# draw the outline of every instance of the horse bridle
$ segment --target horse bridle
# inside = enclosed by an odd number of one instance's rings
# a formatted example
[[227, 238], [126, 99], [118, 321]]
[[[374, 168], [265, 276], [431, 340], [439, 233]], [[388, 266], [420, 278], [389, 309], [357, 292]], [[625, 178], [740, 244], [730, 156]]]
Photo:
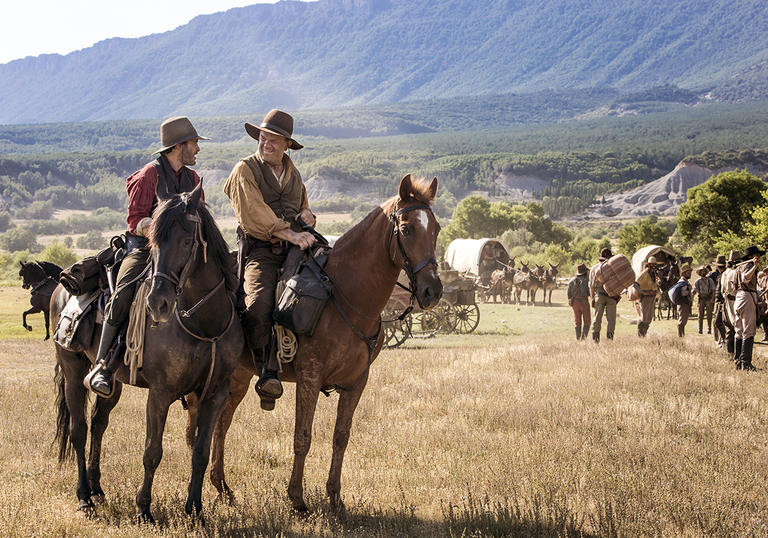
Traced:
[[[404, 288], [411, 293], [413, 299], [416, 294], [416, 286], [415, 277], [418, 272], [429, 265], [438, 265], [435, 257], [430, 258], [422, 261], [414, 267], [411, 262], [402, 244], [400, 229], [400, 221], [398, 217], [402, 214], [409, 211], [420, 210], [426, 210], [432, 213], [431, 207], [426, 204], [419, 204], [405, 207], [398, 209], [397, 207], [399, 200], [395, 204], [392, 211], [389, 216], [389, 220], [394, 224], [388, 240], [388, 252], [391, 252], [392, 236], [396, 238], [398, 248], [403, 259], [403, 268], [408, 276], [410, 288], [407, 288], [398, 282], [398, 285]], [[391, 260], [396, 264], [393, 255]]]

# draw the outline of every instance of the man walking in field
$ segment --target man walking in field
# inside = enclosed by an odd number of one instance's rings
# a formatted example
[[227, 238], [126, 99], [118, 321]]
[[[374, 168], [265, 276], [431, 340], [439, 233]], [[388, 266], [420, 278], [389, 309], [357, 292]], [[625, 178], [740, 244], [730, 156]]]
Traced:
[[196, 172], [188, 167], [196, 164], [196, 154], [200, 151], [198, 140], [210, 140], [199, 135], [187, 117], [174, 117], [164, 121], [161, 126], [161, 148], [156, 151], [160, 156], [127, 178], [128, 206], [126, 241], [126, 254], [121, 264], [116, 281], [115, 290], [105, 309], [101, 337], [95, 367], [85, 378], [85, 386], [104, 398], [112, 394], [112, 377], [117, 359], [123, 359], [113, 354], [113, 359], [107, 363], [108, 354], [129, 315], [137, 285], [137, 279], [144, 271], [149, 260], [148, 236], [152, 220], [151, 215], [158, 203], [156, 192], [158, 185], [162, 184], [168, 193], [177, 194], [193, 190], [201, 181]]
[[714, 294], [716, 285], [715, 281], [707, 276], [706, 266], [700, 266], [696, 272], [699, 277], [694, 284], [693, 291], [693, 295], [698, 298], [698, 334], [703, 334], [703, 324], [705, 317], [707, 321], [707, 334], [711, 334], [714, 300]]
[[602, 283], [596, 278], [598, 269], [602, 263], [610, 259], [613, 255], [609, 248], [603, 248], [598, 258], [598, 262], [590, 268], [589, 275], [589, 283], [591, 304], [595, 311], [592, 336], [595, 343], [599, 343], [602, 318], [605, 313], [607, 327], [606, 330], [606, 339], [613, 340], [616, 321], [616, 306], [620, 297], [613, 297], [608, 295]]
[[734, 360], [736, 364], [736, 369], [752, 371], [757, 370], [752, 364], [752, 355], [754, 339], [756, 332], [758, 300], [757, 283], [758, 261], [766, 253], [755, 246], [751, 246], [746, 249], [742, 262], [737, 265], [735, 269], [738, 275], [737, 282], [738, 286], [734, 303], [735, 321], [735, 331]]
[[692, 291], [690, 283], [690, 278], [692, 275], [692, 268], [688, 265], [686, 265], [681, 268], [681, 273], [680, 300], [678, 304], [677, 303], [679, 316], [678, 321], [678, 336], [682, 338], [685, 334], [685, 327], [692, 311]]
[[247, 342], [255, 362], [262, 365], [261, 374], [255, 388], [261, 399], [261, 407], [266, 410], [274, 409], [274, 401], [284, 392], [278, 374], [277, 352], [272, 317], [279, 273], [291, 245], [296, 245], [303, 249], [310, 247], [316, 240], [312, 234], [302, 230], [299, 219], [313, 227], [315, 218], [309, 207], [307, 194], [300, 174], [286, 152], [290, 149], [298, 150], [304, 147], [292, 138], [294, 118], [286, 112], [272, 109], [258, 126], [245, 122], [245, 131], [258, 142], [257, 152], [236, 164], [224, 186], [224, 192], [230, 199], [239, 224], [238, 241], [241, 246], [241, 276], [246, 297], [243, 324]]
[[735, 267], [741, 260], [741, 253], [737, 250], [731, 250], [727, 262], [727, 266], [721, 277], [721, 292], [723, 296], [723, 304], [724, 320], [726, 327], [726, 348], [729, 354], [733, 356], [735, 361], [737, 356], [735, 352], [735, 311], [734, 307], [738, 285], [737, 281], [738, 275]]
[[725, 255], [718, 255], [714, 263], [716, 269], [707, 276], [714, 282], [715, 288], [713, 297], [714, 301], [714, 338], [719, 347], [725, 346], [726, 328], [724, 321], [723, 306], [724, 299], [721, 292], [721, 277], [726, 265], [726, 259]]
[[569, 281], [567, 291], [568, 304], [572, 307], [574, 314], [575, 331], [577, 340], [586, 339], [589, 332], [591, 320], [589, 299], [590, 293], [588, 274], [589, 270], [583, 262], [577, 268], [576, 276]]
[[636, 283], [639, 288], [641, 311], [641, 317], [638, 323], [638, 336], [642, 337], [646, 336], [649, 327], [652, 320], [656, 301], [656, 297], [659, 292], [659, 287], [656, 280], [659, 263], [654, 256], [650, 256], [643, 264], [645, 267], [637, 278]]

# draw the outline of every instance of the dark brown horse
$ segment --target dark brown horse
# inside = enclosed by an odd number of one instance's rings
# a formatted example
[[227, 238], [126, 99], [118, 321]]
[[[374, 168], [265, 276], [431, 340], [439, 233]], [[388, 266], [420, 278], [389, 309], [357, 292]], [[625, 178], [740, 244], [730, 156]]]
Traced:
[[[293, 508], [300, 513], [308, 512], [303, 493], [303, 476], [305, 460], [310, 447], [315, 409], [321, 390], [337, 390], [339, 394], [331, 465], [326, 488], [333, 509], [343, 508], [340, 494], [342, 464], [349, 437], [354, 413], [368, 379], [369, 368], [381, 349], [383, 334], [380, 317], [392, 292], [401, 269], [408, 273], [415, 297], [422, 308], [429, 308], [439, 302], [442, 292], [434, 251], [440, 227], [429, 206], [437, 191], [437, 179], [427, 182], [414, 180], [408, 174], [400, 182], [399, 195], [382, 204], [337, 241], [329, 255], [325, 270], [331, 281], [334, 296], [326, 305], [313, 336], [298, 336], [298, 352], [292, 363], [284, 368], [281, 379], [296, 382], [296, 419], [294, 435], [294, 462], [288, 492]], [[223, 463], [225, 438], [235, 410], [246, 393], [255, 371], [250, 357], [246, 353], [234, 374], [231, 386], [231, 397], [214, 431], [211, 480], [219, 492], [231, 498], [232, 493], [225, 481]], [[194, 411], [190, 416], [188, 434], [196, 425]]]
[[543, 274], [541, 278], [541, 287], [544, 295], [543, 302], [547, 302], [551, 306], [551, 300], [552, 292], [556, 287], [557, 282], [556, 278], [559, 272], [558, 268], [560, 264], [554, 265], [549, 262], [549, 267]]
[[[173, 402], [190, 393], [198, 398], [197, 427], [193, 442], [191, 473], [185, 510], [192, 515], [202, 511], [201, 491], [204, 474], [209, 460], [211, 432], [228, 397], [232, 373], [244, 349], [243, 333], [234, 311], [232, 290], [236, 289], [236, 279], [227, 245], [201, 199], [202, 188], [199, 184], [194, 191], [168, 198], [154, 211], [150, 243], [153, 272], [146, 302], [149, 315], [144, 325], [143, 367], [136, 374], [136, 385], [149, 389], [146, 408], [146, 437], [144, 455], [144, 481], [136, 497], [139, 519], [153, 522], [150, 508], [153, 477], [162, 457], [162, 438], [169, 407]], [[75, 452], [78, 466], [77, 494], [81, 508], [92, 507], [92, 497], [104, 495], [100, 485], [100, 453], [101, 441], [111, 410], [118, 401], [123, 383], [129, 382], [130, 371], [122, 363], [115, 373], [115, 392], [110, 398], [97, 398], [91, 424], [91, 448], [87, 468], [85, 458], [87, 428], [85, 416], [86, 396], [83, 380], [97, 353], [98, 329], [90, 346], [81, 352], [66, 350], [56, 344], [59, 418], [57, 434], [60, 460], [68, 453], [70, 441]], [[60, 286], [54, 296], [52, 311], [56, 321], [69, 296]], [[161, 201], [165, 193], [157, 192]]]
[[33, 261], [31, 262], [20, 262], [20, 268], [19, 275], [22, 280], [22, 288], [30, 290], [31, 295], [30, 300], [31, 308], [23, 312], [22, 324], [25, 329], [32, 332], [32, 326], [27, 324], [27, 315], [43, 312], [46, 332], [44, 340], [48, 340], [50, 336], [49, 325], [50, 302], [52, 294], [58, 283], [62, 268], [53, 263], [45, 261]]

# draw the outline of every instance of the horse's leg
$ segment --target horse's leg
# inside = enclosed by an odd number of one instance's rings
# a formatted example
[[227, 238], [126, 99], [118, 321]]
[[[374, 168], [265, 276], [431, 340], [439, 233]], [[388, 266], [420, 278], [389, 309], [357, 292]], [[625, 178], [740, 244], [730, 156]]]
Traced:
[[[88, 479], [86, 463], [85, 448], [88, 427], [86, 417], [87, 392], [81, 381], [87, 373], [87, 361], [81, 359], [78, 355], [57, 350], [59, 360], [65, 379], [64, 394], [67, 408], [70, 414], [69, 427], [69, 440], [75, 452], [78, 472], [77, 490], [77, 497], [79, 501], [78, 510], [94, 507], [91, 498], [91, 491]], [[66, 353], [67, 358], [62, 357]]]
[[87, 472], [91, 496], [97, 498], [97, 500], [103, 500], [104, 494], [100, 484], [101, 473], [100, 470], [100, 461], [102, 440], [109, 423], [109, 417], [112, 410], [118, 402], [120, 398], [122, 390], [122, 383], [116, 383], [113, 395], [108, 398], [97, 397], [94, 405], [91, 417], [91, 430], [90, 447]]
[[197, 429], [199, 400], [197, 395], [194, 393], [186, 395], [184, 398], [187, 404], [187, 422], [185, 434], [186, 443], [190, 451], [190, 455], [194, 447]]
[[296, 406], [296, 413], [294, 437], [294, 463], [288, 489], [288, 494], [294, 510], [300, 513], [307, 513], [308, 509], [303, 498], [303, 474], [305, 462], [311, 443], [313, 420], [320, 389], [319, 382], [302, 378], [297, 371]]
[[168, 409], [175, 398], [169, 394], [150, 388], [146, 408], [146, 432], [145, 449], [143, 458], [144, 474], [143, 482], [136, 498], [139, 520], [150, 522], [155, 522], [150, 510], [151, 500], [151, 491], [154, 475], [162, 457], [162, 438], [167, 418]]
[[326, 490], [333, 510], [340, 510], [344, 508], [340, 494], [341, 486], [340, 482], [343, 460], [349, 440], [353, 416], [363, 391], [366, 385], [368, 376], [367, 371], [365, 376], [353, 389], [340, 392], [337, 410], [337, 414], [333, 439], [332, 461], [326, 486]]
[[191, 459], [191, 466], [192, 470], [188, 488], [188, 495], [185, 507], [186, 514], [199, 516], [202, 512], [202, 486], [210, 455], [211, 435], [212, 431], [224, 405], [226, 404], [229, 393], [229, 387], [225, 385], [218, 390], [214, 395], [209, 395], [198, 404], [197, 433]]
[[238, 367], [233, 374], [230, 383], [230, 395], [213, 431], [210, 480], [219, 493], [219, 499], [226, 500], [229, 504], [234, 503], [234, 494], [226, 483], [224, 469], [224, 452], [227, 433], [232, 421], [235, 410], [247, 393], [253, 373], [245, 368]]
[[23, 326], [26, 330], [31, 331], [33, 330], [32, 326], [28, 325], [27, 322], [27, 315], [30, 314], [34, 314], [40, 312], [37, 308], [33, 306], [33, 307], [23, 312]]
[[43, 309], [42, 311], [44, 315], [44, 317], [46, 333], [44, 340], [48, 340], [50, 337], [49, 327], [50, 325], [50, 317], [49, 310], [47, 310]]

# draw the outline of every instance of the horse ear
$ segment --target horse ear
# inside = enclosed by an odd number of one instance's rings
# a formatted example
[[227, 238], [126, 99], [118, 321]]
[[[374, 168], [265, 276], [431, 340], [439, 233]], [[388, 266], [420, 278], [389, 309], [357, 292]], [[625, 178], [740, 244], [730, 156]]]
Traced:
[[155, 194], [159, 201], [164, 201], [172, 197], [167, 188], [165, 181], [158, 180], [156, 186]]
[[411, 198], [412, 182], [411, 174], [406, 174], [401, 180], [399, 187], [399, 196], [401, 201], [406, 201]]
[[438, 180], [436, 176], [431, 180], [431, 181], [428, 189], [430, 201], [434, 200], [436, 196], [438, 188]]
[[196, 187], [191, 191], [189, 198], [188, 207], [188, 211], [191, 207], [196, 210], [199, 205], [201, 199], [202, 191], [203, 178], [201, 176], [200, 181]]

